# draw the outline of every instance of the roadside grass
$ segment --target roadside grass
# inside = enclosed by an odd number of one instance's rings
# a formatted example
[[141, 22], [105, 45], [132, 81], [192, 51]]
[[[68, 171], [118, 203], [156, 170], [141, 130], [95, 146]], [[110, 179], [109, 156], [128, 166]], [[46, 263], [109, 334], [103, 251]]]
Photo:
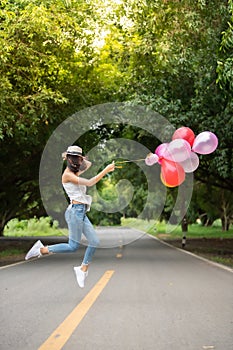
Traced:
[[0, 251], [0, 258], [4, 258], [12, 256], [24, 254], [24, 252], [25, 254], [24, 249], [16, 248], [8, 248], [3, 251]]
[[[215, 262], [221, 264], [226, 265], [232, 268], [233, 268], [233, 265], [232, 258], [227, 258], [216, 256], [211, 256], [210, 259]], [[208, 258], [208, 256], [205, 257]]]
[[44, 237], [61, 237], [68, 236], [68, 230], [59, 228], [57, 221], [53, 221], [50, 217], [43, 217], [39, 218], [34, 218], [27, 220], [19, 220], [15, 218], [8, 222], [4, 230], [4, 237], [9, 239], [9, 241], [0, 241], [0, 266], [19, 261], [23, 261], [25, 254], [31, 245], [31, 240], [22, 240], [19, 238]]
[[[181, 227], [181, 225], [169, 225], [164, 222], [160, 222], [153, 220], [148, 221], [139, 219], [132, 218], [128, 218], [121, 221], [122, 226], [127, 226], [144, 231], [159, 238], [164, 238], [174, 240], [172, 239], [177, 239], [182, 238], [183, 234]], [[217, 219], [211, 227], [206, 227], [199, 224], [193, 224], [188, 226], [188, 231], [184, 234], [189, 238], [217, 238], [222, 239], [227, 238], [233, 238], [233, 227], [230, 228], [229, 231], [222, 231], [220, 221]]]
[[[68, 229], [59, 228], [57, 221], [52, 221], [50, 217], [42, 217], [40, 218], [34, 218], [27, 220], [12, 219], [5, 228], [4, 233], [4, 237], [20, 237], [53, 236], [68, 236]], [[135, 218], [122, 218], [121, 225], [131, 227], [148, 233], [158, 237], [158, 238], [175, 239], [182, 238], [183, 234], [181, 227], [181, 225], [171, 225], [154, 220], [149, 221]], [[233, 238], [233, 227], [232, 225], [229, 231], [222, 231], [220, 221], [218, 220], [210, 227], [205, 227], [199, 224], [188, 225], [188, 231], [186, 234], [187, 238], [218, 238], [222, 239], [227, 238]]]
[[53, 221], [50, 217], [43, 217], [39, 218], [34, 218], [27, 220], [23, 220], [13, 219], [9, 221], [4, 230], [4, 237], [26, 237], [49, 236], [63, 236], [68, 234], [68, 230], [59, 228], [57, 221]]

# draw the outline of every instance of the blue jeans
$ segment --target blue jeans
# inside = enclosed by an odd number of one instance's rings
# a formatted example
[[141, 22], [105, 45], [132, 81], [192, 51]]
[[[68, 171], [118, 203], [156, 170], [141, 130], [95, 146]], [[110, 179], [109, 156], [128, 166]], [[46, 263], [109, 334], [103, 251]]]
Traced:
[[61, 253], [74, 252], [79, 248], [81, 240], [82, 232], [86, 238], [88, 242], [88, 246], [87, 246], [82, 264], [87, 266], [91, 262], [97, 246], [99, 245], [99, 240], [95, 231], [92, 224], [86, 215], [86, 208], [85, 204], [72, 204], [72, 207], [68, 207], [65, 213], [65, 218], [67, 222], [69, 231], [69, 239], [68, 243], [62, 243], [48, 246], [49, 252], [57, 253]]

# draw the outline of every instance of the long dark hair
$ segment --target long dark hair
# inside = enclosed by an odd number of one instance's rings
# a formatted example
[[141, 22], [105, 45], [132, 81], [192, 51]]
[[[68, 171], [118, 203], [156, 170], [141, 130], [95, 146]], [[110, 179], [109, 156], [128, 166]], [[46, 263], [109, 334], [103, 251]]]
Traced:
[[81, 158], [80, 156], [67, 154], [66, 158], [68, 167], [72, 172], [76, 173], [80, 171], [84, 171], [85, 170], [87, 166], [85, 161], [82, 156]]

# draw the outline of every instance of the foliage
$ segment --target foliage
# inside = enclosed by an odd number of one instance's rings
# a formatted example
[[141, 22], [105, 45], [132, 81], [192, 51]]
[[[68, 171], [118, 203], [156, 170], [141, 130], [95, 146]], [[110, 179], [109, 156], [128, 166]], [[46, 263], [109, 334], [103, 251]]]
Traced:
[[8, 258], [9, 257], [17, 255], [25, 254], [25, 253], [24, 249], [16, 248], [12, 248], [8, 249], [3, 250], [5, 251], [0, 251], [0, 258], [3, 259], [6, 257]]
[[[220, 0], [204, 1], [181, 0], [177, 1], [151, 0], [112, 1], [108, 0], [75, 1], [67, 0], [2, 0], [0, 7], [0, 74], [0, 144], [1, 148], [0, 167], [0, 234], [8, 221], [15, 217], [26, 219], [35, 215], [42, 217], [45, 213], [40, 197], [38, 182], [38, 172], [41, 155], [47, 140], [55, 128], [68, 116], [85, 107], [112, 101], [130, 101], [132, 106], [142, 104], [163, 115], [176, 127], [187, 125], [197, 133], [206, 130], [212, 130], [219, 137], [219, 146], [215, 153], [201, 158], [200, 166], [195, 173], [195, 179], [217, 193], [224, 193], [225, 200], [232, 189], [232, 171], [233, 167], [232, 146], [233, 133], [232, 62], [232, 18], [233, 2]], [[93, 146], [115, 137], [121, 137], [136, 140], [153, 151], [158, 141], [143, 130], [120, 124], [100, 126], [84, 135], [80, 141], [84, 149], [89, 150]], [[122, 168], [122, 175], [133, 180], [134, 194], [130, 204], [120, 215], [137, 216], [146, 201], [147, 184], [142, 172], [133, 164], [126, 172]], [[190, 222], [194, 221], [199, 209], [197, 204], [204, 202], [204, 192], [200, 191], [198, 200], [195, 194], [189, 214]], [[93, 219], [102, 222], [118, 222], [120, 214], [107, 216], [100, 211], [92, 212]], [[162, 217], [168, 219], [173, 204], [175, 191], [170, 190]], [[114, 196], [113, 188], [104, 190], [103, 181], [99, 188], [103, 196]], [[221, 216], [220, 204], [217, 209], [208, 207], [208, 215]], [[148, 220], [155, 216], [152, 204], [144, 214]], [[120, 174], [115, 172], [111, 179], [115, 185], [120, 179]]]
[[[181, 225], [171, 225], [168, 227], [165, 221], [161, 222], [157, 222], [153, 220], [149, 222], [144, 220], [140, 220], [135, 218], [123, 218], [121, 221], [122, 226], [138, 227], [138, 229], [159, 237], [162, 234], [164, 238], [169, 239], [173, 239], [182, 238], [182, 230]], [[217, 219], [211, 227], [206, 227], [201, 225], [197, 223], [190, 225], [188, 235], [189, 238], [233, 238], [233, 228], [232, 226], [228, 232], [222, 231], [221, 227], [221, 223]], [[167, 232], [169, 227], [169, 233]]]
[[64, 231], [58, 228], [58, 222], [54, 221], [49, 217], [42, 217], [38, 218], [34, 218], [27, 220], [19, 220], [16, 218], [9, 221], [4, 230], [4, 235], [7, 236], [42, 236], [53, 236], [63, 235]]
[[220, 218], [222, 223], [222, 229], [226, 231], [228, 230], [230, 226], [233, 221], [233, 194], [232, 192], [199, 183], [197, 183], [196, 186], [198, 189], [196, 189], [196, 200], [199, 205], [199, 211], [202, 218], [202, 222], [206, 225], [208, 225], [209, 221], [211, 225], [216, 219]]
[[231, 16], [228, 22], [228, 27], [227, 29], [223, 31], [222, 36], [221, 44], [219, 49], [220, 51], [220, 55], [217, 68], [218, 73], [218, 77], [217, 81], [221, 87], [225, 90], [226, 90], [226, 94], [229, 91], [233, 92], [233, 57], [232, 53], [233, 43], [233, 1], [229, 0], [229, 11], [231, 15]]
[[232, 136], [232, 94], [220, 89], [216, 83], [217, 75], [216, 69], [222, 30], [226, 27], [229, 16], [226, 4], [221, 1], [203, 2], [182, 1], [178, 2], [155, 2], [147, 1], [148, 5], [145, 9], [143, 1], [138, 3], [138, 8], [134, 8], [137, 21], [134, 28], [140, 39], [139, 53], [134, 61], [133, 72], [130, 83], [137, 103], [147, 104], [168, 118], [172, 123], [178, 127], [186, 125], [192, 128], [196, 134], [205, 130], [211, 130], [216, 133], [220, 141], [219, 146], [215, 154], [201, 160], [200, 166], [196, 175], [197, 179], [221, 187], [232, 190], [232, 165], [233, 161], [231, 144]]
[[97, 194], [96, 192], [94, 197], [93, 195], [93, 200], [95, 203], [94, 208], [92, 207], [90, 212], [88, 213], [88, 217], [90, 218], [93, 223], [93, 224], [103, 226], [119, 225], [120, 223], [121, 214], [119, 212], [107, 213], [105, 212], [106, 206], [111, 209], [111, 205], [113, 201], [117, 199], [117, 195], [114, 184], [113, 184], [108, 178], [103, 180], [98, 184], [97, 189], [98, 193], [103, 201], [105, 201], [103, 205], [102, 202], [97, 202]]
[[[3, 2], [0, 11], [1, 24], [0, 39], [1, 54], [0, 69], [1, 74], [0, 91], [0, 139], [1, 153], [0, 164], [1, 210], [0, 233], [10, 219], [18, 216], [27, 218], [36, 214], [41, 215], [45, 214], [41, 203], [38, 185], [38, 173], [40, 157], [47, 139], [54, 128], [71, 112], [86, 105], [86, 101], [83, 97], [82, 88], [91, 55], [91, 49], [88, 44], [90, 40], [90, 34], [85, 34], [84, 29], [88, 27], [91, 16], [84, 15], [86, 7], [85, 2], [77, 4], [69, 10], [63, 1], [25, 1]], [[69, 100], [69, 106], [65, 107]]]

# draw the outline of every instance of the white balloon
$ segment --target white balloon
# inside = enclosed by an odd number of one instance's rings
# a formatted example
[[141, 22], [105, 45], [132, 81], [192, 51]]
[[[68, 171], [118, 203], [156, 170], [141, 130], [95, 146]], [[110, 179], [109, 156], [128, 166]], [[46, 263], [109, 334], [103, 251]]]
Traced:
[[190, 157], [191, 152], [191, 148], [190, 144], [185, 140], [183, 139], [175, 139], [169, 143], [163, 155], [164, 158], [175, 162], [180, 162], [184, 161]]
[[156, 154], [151, 153], [146, 157], [145, 161], [146, 165], [151, 166], [156, 163], [157, 163], [159, 158]]
[[191, 151], [190, 157], [183, 161], [178, 163], [183, 167], [183, 168], [186, 173], [191, 173], [195, 171], [198, 168], [199, 164], [199, 158], [196, 153], [192, 152]]

